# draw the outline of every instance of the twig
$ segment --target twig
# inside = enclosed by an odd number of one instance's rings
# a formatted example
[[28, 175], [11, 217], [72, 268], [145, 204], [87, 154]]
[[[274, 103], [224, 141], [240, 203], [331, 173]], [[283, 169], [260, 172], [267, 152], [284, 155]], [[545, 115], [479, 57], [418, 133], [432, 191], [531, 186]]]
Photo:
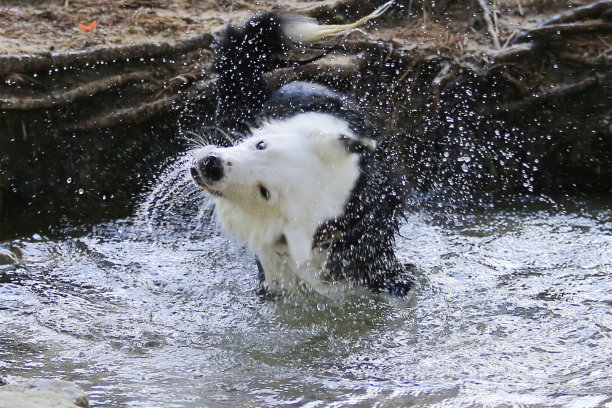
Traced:
[[494, 46], [497, 50], [501, 48], [498, 34], [494, 26], [493, 21], [491, 17], [491, 11], [488, 6], [485, 0], [477, 0], [483, 12], [483, 17], [487, 25], [488, 31]]
[[516, 30], [515, 32], [514, 30], [509, 37], [508, 35], [508, 37], [504, 43], [502, 47], [502, 49], [506, 49], [511, 42], [517, 34]]
[[519, 14], [522, 16], [524, 16], [524, 12], [522, 6], [521, 0], [516, 0], [517, 6], [518, 6]]
[[441, 87], [443, 82], [449, 78], [451, 71], [451, 64], [445, 61], [443, 66], [437, 75], [432, 82], [432, 94], [435, 101], [435, 105], [436, 109], [439, 109], [441, 96]]
[[526, 94], [526, 90], [523, 82], [519, 79], [518, 79], [511, 75], [507, 72], [502, 72], [501, 77], [509, 84], [518, 92], [522, 95]]
[[444, 64], [442, 68], [432, 82], [432, 86], [435, 88], [439, 88], [444, 80], [447, 78], [451, 68], [451, 64], [448, 62], [444, 62]]
[[413, 69], [415, 65], [415, 61], [412, 61], [405, 70], [403, 74], [395, 81], [398, 83], [399, 83], [403, 82], [408, 75]]
[[44, 108], [49, 108], [70, 103], [80, 98], [87, 97], [120, 85], [130, 82], [140, 80], [147, 80], [152, 77], [152, 73], [148, 71], [141, 71], [130, 73], [111, 76], [93, 81], [64, 92], [53, 93], [40, 97], [0, 97], [0, 109], [7, 110], [24, 110]]

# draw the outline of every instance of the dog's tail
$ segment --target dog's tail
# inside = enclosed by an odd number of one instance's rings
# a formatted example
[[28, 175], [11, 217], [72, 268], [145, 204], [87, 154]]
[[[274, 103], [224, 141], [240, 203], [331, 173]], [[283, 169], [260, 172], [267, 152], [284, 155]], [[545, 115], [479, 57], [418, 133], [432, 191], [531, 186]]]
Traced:
[[390, 0], [368, 15], [351, 24], [335, 25], [320, 25], [311, 19], [297, 19], [286, 25], [283, 29], [287, 37], [293, 42], [306, 44], [316, 42], [327, 37], [342, 35], [361, 26], [371, 20], [381, 16], [391, 7], [395, 0]]
[[319, 25], [314, 19], [275, 12], [268, 12], [254, 17], [242, 26], [229, 26], [219, 33], [216, 37], [212, 70], [218, 74], [218, 123], [230, 120], [236, 125], [229, 128], [236, 128], [252, 119], [252, 111], [256, 111], [269, 96], [270, 92], [264, 79], [264, 73], [280, 67], [285, 67], [299, 63], [288, 56], [289, 51], [300, 50], [326, 38], [341, 35], [362, 25], [372, 19], [379, 17], [390, 8], [395, 0], [390, 0], [370, 14], [351, 24], [339, 25]]

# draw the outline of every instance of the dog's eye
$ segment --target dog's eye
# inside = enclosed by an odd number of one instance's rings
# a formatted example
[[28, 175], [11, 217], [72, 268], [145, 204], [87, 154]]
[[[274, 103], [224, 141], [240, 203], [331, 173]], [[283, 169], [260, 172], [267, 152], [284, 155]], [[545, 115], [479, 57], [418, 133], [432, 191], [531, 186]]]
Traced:
[[259, 141], [256, 145], [256, 149], [259, 150], [265, 150], [266, 148], [267, 147], [265, 142], [263, 141]]
[[270, 194], [269, 190], [265, 188], [266, 187], [260, 185], [259, 188], [260, 193], [263, 198], [267, 200], [270, 198]]

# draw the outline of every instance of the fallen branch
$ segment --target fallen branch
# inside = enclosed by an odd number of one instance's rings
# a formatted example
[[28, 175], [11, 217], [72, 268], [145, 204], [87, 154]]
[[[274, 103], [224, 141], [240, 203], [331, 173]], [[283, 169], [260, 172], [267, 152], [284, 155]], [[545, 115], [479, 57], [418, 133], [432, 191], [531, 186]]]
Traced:
[[539, 24], [539, 27], [547, 26], [565, 23], [569, 23], [581, 20], [586, 20], [596, 18], [602, 15], [607, 10], [612, 8], [612, 0], [601, 0], [591, 4], [576, 8], [560, 14]]
[[62, 67], [77, 67], [118, 60], [145, 58], [184, 53], [198, 49], [208, 49], [213, 41], [213, 34], [206, 33], [173, 44], [167, 43], [145, 43], [103, 48], [94, 48], [81, 51], [75, 51], [64, 53], [47, 53], [43, 54], [11, 55], [6, 54], [0, 55], [0, 74], [20, 72], [39, 72]]
[[145, 81], [152, 78], [152, 73], [148, 71], [141, 71], [125, 74], [116, 75], [96, 80], [67, 91], [48, 94], [42, 97], [0, 97], [0, 109], [5, 110], [24, 110], [44, 108], [49, 108], [64, 105], [73, 102], [78, 99], [94, 95], [120, 85], [139, 80]]

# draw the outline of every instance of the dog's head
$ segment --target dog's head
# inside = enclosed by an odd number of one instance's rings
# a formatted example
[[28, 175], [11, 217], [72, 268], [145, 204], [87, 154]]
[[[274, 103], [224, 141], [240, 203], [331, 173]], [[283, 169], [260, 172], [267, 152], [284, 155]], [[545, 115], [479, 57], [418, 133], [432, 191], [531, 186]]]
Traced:
[[216, 212], [224, 228], [246, 243], [256, 252], [263, 250], [265, 246], [287, 244], [289, 255], [297, 264], [310, 260], [313, 237], [318, 227], [325, 222], [341, 215], [360, 174], [359, 164], [360, 154], [375, 149], [376, 143], [370, 139], [357, 137], [346, 122], [331, 115], [316, 113], [303, 113], [282, 121], [271, 122], [253, 130], [251, 135], [241, 143], [227, 148], [208, 146], [194, 152], [194, 160], [191, 172], [196, 183], [217, 200]]

